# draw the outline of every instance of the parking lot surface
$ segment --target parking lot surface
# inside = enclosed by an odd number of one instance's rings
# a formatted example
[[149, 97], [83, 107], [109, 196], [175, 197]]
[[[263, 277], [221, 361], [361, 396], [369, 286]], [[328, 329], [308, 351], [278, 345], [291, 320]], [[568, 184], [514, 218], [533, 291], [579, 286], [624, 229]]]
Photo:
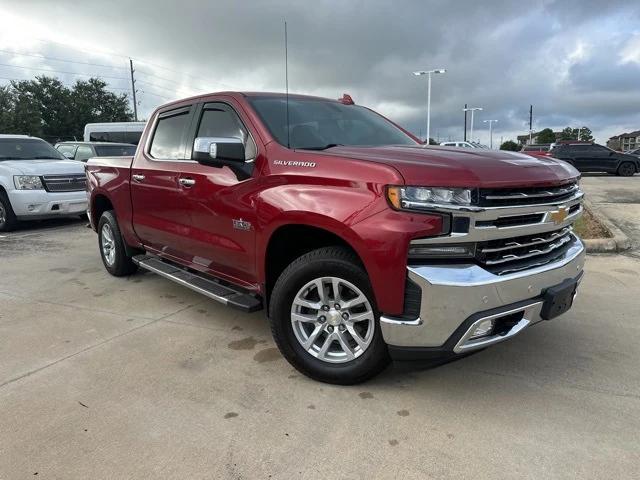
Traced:
[[416, 478], [637, 478], [640, 459], [640, 330], [638, 315], [640, 260], [630, 256], [590, 256], [578, 298], [570, 313], [532, 328], [522, 336], [461, 360], [431, 369], [393, 367], [365, 385], [340, 387], [318, 383], [301, 376], [281, 358], [273, 343], [263, 312], [249, 315], [231, 310], [152, 274], [138, 274], [122, 280], [108, 276], [99, 259], [95, 233], [72, 221], [47, 229], [26, 229], [0, 237], [0, 479], [41, 478], [309, 478]]
[[640, 252], [640, 174], [632, 177], [620, 177], [604, 174], [584, 174], [581, 181], [581, 186], [585, 190], [586, 196], [593, 206], [614, 222], [630, 239], [632, 243], [632, 255], [638, 256]]

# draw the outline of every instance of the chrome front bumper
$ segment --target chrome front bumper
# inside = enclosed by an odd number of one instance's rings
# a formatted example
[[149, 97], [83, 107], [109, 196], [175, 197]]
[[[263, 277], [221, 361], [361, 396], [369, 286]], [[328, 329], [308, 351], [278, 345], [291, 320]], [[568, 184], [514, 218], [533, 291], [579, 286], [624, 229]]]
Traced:
[[[475, 264], [408, 266], [408, 277], [422, 289], [420, 316], [414, 320], [383, 316], [380, 323], [384, 340], [392, 347], [424, 347], [460, 353], [477, 349], [502, 341], [519, 333], [529, 326], [541, 321], [542, 297], [547, 289], [569, 279], [575, 279], [581, 276], [585, 258], [584, 246], [578, 238], [574, 236], [574, 241], [562, 257], [551, 263], [521, 271], [503, 275], [496, 275]], [[475, 340], [469, 340], [474, 325], [484, 319], [515, 314], [522, 312], [521, 319], [508, 332]]]

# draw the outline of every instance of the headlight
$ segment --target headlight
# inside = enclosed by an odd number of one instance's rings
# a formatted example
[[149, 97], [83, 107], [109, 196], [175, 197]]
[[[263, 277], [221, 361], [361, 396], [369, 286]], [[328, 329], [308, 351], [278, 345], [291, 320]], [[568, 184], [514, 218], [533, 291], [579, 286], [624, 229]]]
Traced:
[[452, 245], [440, 244], [426, 244], [422, 245], [418, 244], [411, 244], [408, 253], [410, 260], [415, 260], [441, 258], [470, 258], [475, 256], [475, 244], [456, 244]]
[[427, 209], [439, 204], [452, 205], [471, 205], [472, 201], [472, 190], [463, 188], [420, 187], [401, 187], [391, 186], [387, 188], [387, 197], [392, 206], [397, 209]]
[[21, 190], [37, 190], [44, 189], [42, 182], [39, 176], [14, 176], [14, 182], [16, 189]]

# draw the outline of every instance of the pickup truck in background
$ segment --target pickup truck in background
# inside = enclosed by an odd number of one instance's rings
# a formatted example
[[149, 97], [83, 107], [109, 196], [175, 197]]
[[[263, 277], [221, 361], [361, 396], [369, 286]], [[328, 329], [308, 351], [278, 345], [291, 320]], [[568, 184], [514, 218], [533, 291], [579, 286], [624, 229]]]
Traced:
[[39, 220], [55, 217], [84, 216], [87, 208], [86, 178], [83, 164], [66, 158], [45, 141], [39, 138], [22, 135], [0, 135], [0, 232], [13, 231], [21, 220]]
[[364, 381], [381, 371], [391, 359], [436, 359], [460, 356], [511, 338], [534, 324], [557, 317], [571, 307], [586, 259], [583, 246], [571, 227], [582, 212], [579, 173], [567, 163], [510, 152], [423, 146], [416, 138], [372, 110], [354, 104], [346, 94], [340, 101], [299, 95], [227, 92], [189, 98], [159, 107], [148, 122], [134, 157], [92, 159], [85, 165], [90, 199], [89, 214], [105, 268], [114, 276], [130, 275], [138, 268], [149, 270], [230, 306], [247, 311], [266, 309], [275, 341], [284, 357], [301, 372], [323, 382], [350, 384]]

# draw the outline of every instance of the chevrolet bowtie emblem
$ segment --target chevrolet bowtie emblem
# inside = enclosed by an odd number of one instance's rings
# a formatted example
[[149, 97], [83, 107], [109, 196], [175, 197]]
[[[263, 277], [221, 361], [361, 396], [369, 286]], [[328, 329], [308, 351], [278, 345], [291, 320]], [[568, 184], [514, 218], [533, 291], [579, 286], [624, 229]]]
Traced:
[[556, 211], [550, 212], [549, 217], [556, 225], [562, 224], [566, 219], [568, 215], [568, 209], [565, 207], [561, 207]]

